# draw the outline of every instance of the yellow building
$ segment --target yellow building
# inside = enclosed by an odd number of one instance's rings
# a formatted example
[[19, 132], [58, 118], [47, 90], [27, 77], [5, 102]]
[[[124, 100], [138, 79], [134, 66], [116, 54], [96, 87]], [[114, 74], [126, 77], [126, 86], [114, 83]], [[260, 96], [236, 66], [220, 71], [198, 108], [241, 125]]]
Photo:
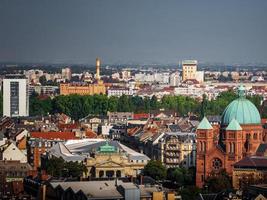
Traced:
[[100, 63], [101, 63], [99, 58], [97, 58], [96, 61], [96, 73], [95, 77], [96, 83], [92, 84], [83, 85], [65, 84], [60, 84], [60, 95], [68, 95], [72, 94], [87, 95], [102, 94], [106, 94], [106, 88], [102, 80], [100, 80]]
[[106, 88], [104, 84], [100, 82], [95, 84], [82, 85], [64, 84], [60, 84], [60, 95], [68, 95], [72, 94], [87, 95], [102, 94], [106, 94]]
[[182, 72], [183, 76], [182, 74], [183, 81], [190, 79], [196, 79], [197, 67], [197, 61], [195, 60], [184, 60], [182, 63], [182, 67], [183, 73]]

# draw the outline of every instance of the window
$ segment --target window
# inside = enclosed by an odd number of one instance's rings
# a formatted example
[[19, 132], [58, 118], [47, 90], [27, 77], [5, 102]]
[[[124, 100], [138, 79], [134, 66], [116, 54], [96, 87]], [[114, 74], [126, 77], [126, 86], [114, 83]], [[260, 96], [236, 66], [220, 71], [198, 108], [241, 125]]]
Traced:
[[222, 166], [222, 161], [218, 158], [214, 158], [212, 162], [212, 166], [214, 170], [219, 170]]
[[257, 140], [257, 133], [254, 133], [253, 135], [253, 139], [256, 140]]

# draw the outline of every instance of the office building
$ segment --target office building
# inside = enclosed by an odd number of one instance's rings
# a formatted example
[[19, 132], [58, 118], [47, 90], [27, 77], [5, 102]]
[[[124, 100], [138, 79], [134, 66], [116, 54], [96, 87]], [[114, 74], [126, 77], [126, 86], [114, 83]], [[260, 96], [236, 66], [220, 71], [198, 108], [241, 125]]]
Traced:
[[184, 60], [182, 63], [182, 67], [183, 73], [182, 80], [184, 81], [190, 79], [196, 79], [197, 67], [197, 60]]
[[28, 80], [22, 75], [6, 75], [6, 76], [3, 80], [3, 115], [6, 116], [11, 117], [28, 116], [29, 114], [29, 105], [28, 84]]

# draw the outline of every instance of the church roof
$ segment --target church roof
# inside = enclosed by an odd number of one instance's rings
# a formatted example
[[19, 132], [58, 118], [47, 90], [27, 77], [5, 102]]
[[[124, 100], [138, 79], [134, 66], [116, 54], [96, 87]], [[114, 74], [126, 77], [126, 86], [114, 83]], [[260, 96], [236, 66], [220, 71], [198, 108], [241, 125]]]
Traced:
[[228, 125], [234, 118], [238, 121], [239, 124], [261, 124], [261, 118], [258, 110], [254, 104], [252, 102], [245, 98], [245, 89], [243, 85], [238, 88], [238, 92], [239, 98], [233, 101], [227, 106], [222, 115], [222, 122], [220, 122], [224, 125]]
[[100, 149], [99, 152], [102, 153], [112, 153], [116, 152], [116, 150], [115, 146], [109, 145], [107, 141], [106, 144], [101, 146], [100, 145]]
[[236, 119], [233, 118], [230, 123], [227, 127], [226, 130], [237, 131], [242, 130], [241, 126], [239, 124]]
[[202, 129], [206, 130], [213, 129], [213, 128], [206, 117], [204, 117], [198, 126], [197, 129]]

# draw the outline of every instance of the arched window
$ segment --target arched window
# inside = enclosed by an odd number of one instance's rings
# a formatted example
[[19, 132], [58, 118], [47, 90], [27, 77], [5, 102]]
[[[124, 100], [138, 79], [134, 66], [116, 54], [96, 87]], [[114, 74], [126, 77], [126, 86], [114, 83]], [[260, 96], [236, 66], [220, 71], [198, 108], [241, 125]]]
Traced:
[[202, 143], [200, 140], [200, 144], [199, 149], [201, 153], [203, 149]]
[[206, 142], [203, 142], [203, 151], [206, 152]]
[[232, 146], [232, 153], [235, 153], [235, 143], [233, 141]]
[[232, 153], [232, 143], [230, 142], [228, 146], [229, 146], [229, 153]]
[[257, 140], [257, 133], [254, 133], [253, 135], [253, 139], [256, 140]]

